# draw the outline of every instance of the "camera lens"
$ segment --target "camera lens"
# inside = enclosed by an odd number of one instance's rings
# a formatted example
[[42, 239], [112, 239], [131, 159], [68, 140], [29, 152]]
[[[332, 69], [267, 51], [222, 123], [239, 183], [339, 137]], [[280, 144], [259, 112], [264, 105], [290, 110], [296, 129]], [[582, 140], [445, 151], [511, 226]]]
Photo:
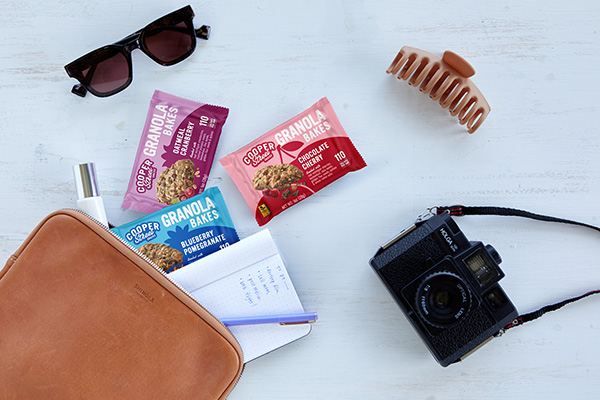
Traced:
[[439, 272], [427, 276], [420, 284], [416, 294], [416, 307], [419, 314], [424, 321], [435, 327], [446, 328], [455, 324], [468, 313], [471, 305], [471, 295], [465, 282], [458, 276], [449, 272]]

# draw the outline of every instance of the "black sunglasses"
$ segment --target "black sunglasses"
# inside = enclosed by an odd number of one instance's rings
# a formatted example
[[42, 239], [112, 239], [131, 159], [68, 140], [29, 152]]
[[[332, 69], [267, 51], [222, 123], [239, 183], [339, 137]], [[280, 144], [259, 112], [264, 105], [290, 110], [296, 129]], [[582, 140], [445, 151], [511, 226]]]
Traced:
[[133, 78], [131, 52], [135, 49], [140, 49], [154, 61], [165, 66], [176, 64], [190, 56], [194, 51], [196, 44], [196, 37], [207, 41], [210, 35], [210, 26], [204, 25], [198, 29], [194, 29], [192, 20], [194, 16], [193, 9], [189, 5], [156, 20], [140, 30], [113, 44], [99, 48], [81, 57], [65, 66], [65, 70], [70, 77], [77, 79], [81, 83], [73, 86], [72, 93], [82, 97], [86, 96], [87, 91], [99, 97], [108, 97], [121, 91], [131, 84]]

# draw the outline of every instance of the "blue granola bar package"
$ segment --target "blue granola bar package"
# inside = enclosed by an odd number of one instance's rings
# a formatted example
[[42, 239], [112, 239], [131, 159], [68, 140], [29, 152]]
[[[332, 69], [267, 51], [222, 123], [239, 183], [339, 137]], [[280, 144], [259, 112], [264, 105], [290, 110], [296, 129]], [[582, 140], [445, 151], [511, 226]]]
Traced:
[[196, 260], [239, 241], [239, 238], [232, 221], [220, 190], [216, 187], [212, 187], [195, 196], [167, 207], [131, 222], [112, 229], [112, 231], [151, 260], [165, 272], [169, 273]]

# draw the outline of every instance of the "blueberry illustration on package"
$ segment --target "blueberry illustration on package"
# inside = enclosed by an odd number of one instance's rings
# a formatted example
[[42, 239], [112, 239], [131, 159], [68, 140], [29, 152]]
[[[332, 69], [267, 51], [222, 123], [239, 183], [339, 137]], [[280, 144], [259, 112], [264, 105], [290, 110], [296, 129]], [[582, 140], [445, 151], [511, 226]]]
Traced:
[[221, 193], [217, 186], [206, 190], [202, 193], [129, 223], [112, 229], [117, 234], [167, 273], [171, 272], [196, 260], [239, 241], [238, 236]]

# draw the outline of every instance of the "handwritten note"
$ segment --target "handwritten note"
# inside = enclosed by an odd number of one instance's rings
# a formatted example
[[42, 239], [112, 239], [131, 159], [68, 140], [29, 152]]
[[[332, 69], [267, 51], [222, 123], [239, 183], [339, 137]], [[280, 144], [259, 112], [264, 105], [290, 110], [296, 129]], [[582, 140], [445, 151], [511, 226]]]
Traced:
[[273, 267], [268, 266], [259, 270], [254, 274], [251, 272], [239, 279], [240, 288], [244, 294], [244, 298], [251, 307], [257, 306], [263, 298], [271, 297], [275, 297], [282, 291], [290, 291], [290, 285], [288, 283], [287, 277], [281, 265]]
[[[193, 296], [197, 301], [218, 318], [256, 316], [276, 314], [299, 313], [304, 311], [284, 263], [268, 230], [268, 228], [228, 247], [190, 264], [184, 268], [173, 272], [169, 275]], [[304, 336], [310, 332], [310, 325], [282, 326], [275, 324], [232, 326], [230, 329], [242, 347], [245, 363]]]

